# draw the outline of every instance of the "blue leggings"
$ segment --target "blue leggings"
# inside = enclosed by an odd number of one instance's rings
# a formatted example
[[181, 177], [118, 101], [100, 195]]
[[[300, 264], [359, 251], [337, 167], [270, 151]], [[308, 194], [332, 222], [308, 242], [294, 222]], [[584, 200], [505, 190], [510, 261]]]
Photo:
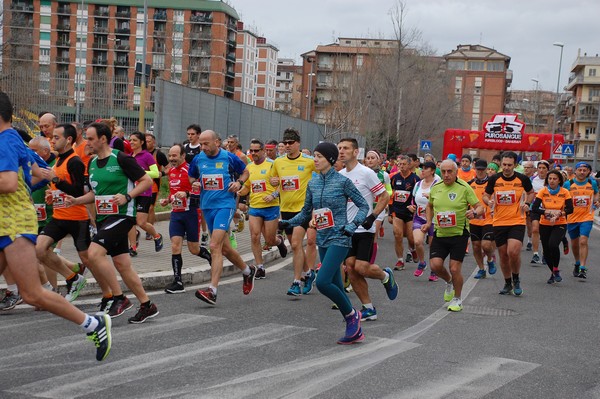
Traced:
[[344, 289], [340, 268], [345, 259], [349, 249], [350, 248], [333, 245], [328, 247], [319, 247], [319, 254], [322, 264], [316, 279], [316, 285], [319, 291], [326, 296], [337, 305], [343, 316], [350, 314], [353, 308], [351, 303]]

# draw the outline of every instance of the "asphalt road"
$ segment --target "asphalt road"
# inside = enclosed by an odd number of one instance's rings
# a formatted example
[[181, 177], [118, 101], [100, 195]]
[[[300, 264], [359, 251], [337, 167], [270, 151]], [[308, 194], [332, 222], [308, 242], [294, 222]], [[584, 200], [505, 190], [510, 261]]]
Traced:
[[[417, 264], [408, 264], [407, 270], [394, 272], [401, 288], [397, 300], [388, 301], [380, 282], [371, 281], [371, 291], [380, 319], [362, 324], [366, 339], [358, 345], [338, 346], [335, 340], [343, 334], [344, 325], [340, 312], [330, 309], [330, 302], [316, 291], [298, 299], [284, 295], [293, 277], [288, 259], [268, 266], [266, 280], [259, 280], [250, 296], [243, 296], [240, 277], [228, 278], [219, 288], [216, 308], [195, 299], [192, 287], [183, 295], [150, 294], [161, 314], [141, 325], [128, 325], [126, 319], [134, 310], [113, 321], [113, 349], [108, 359], [101, 363], [94, 360], [94, 348], [78, 327], [45, 313], [22, 308], [0, 314], [0, 398], [171, 398], [479, 398], [600, 398], [600, 362], [598, 305], [600, 301], [600, 273], [591, 262], [588, 280], [582, 281], [571, 276], [572, 256], [562, 256], [564, 282], [548, 286], [548, 268], [530, 265], [531, 252], [523, 251], [522, 277], [523, 297], [499, 296], [503, 278], [498, 274], [479, 281], [473, 279], [474, 259], [468, 255], [463, 268], [466, 284], [463, 295], [465, 307], [462, 313], [449, 313], [443, 305], [443, 282], [428, 282], [425, 275], [416, 279], [412, 274]], [[380, 244], [379, 259], [384, 266], [395, 263], [390, 227]], [[598, 239], [600, 232], [594, 229], [591, 241], [591, 260], [599, 259]], [[95, 299], [85, 298], [77, 303], [86, 311], [93, 312]], [[350, 295], [358, 307], [356, 296]]]

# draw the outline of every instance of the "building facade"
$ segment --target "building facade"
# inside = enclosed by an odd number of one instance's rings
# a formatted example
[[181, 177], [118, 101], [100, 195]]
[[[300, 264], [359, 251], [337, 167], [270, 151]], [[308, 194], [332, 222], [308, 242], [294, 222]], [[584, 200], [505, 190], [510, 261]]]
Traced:
[[556, 93], [551, 91], [543, 90], [510, 90], [507, 95], [505, 110], [508, 113], [518, 114], [520, 120], [525, 123], [525, 129], [524, 133], [550, 133], [553, 128], [554, 112], [556, 104]]
[[456, 109], [461, 115], [462, 125], [455, 128], [475, 130], [480, 131], [484, 123], [492, 119], [492, 115], [504, 112], [507, 91], [512, 81], [512, 72], [509, 68], [511, 58], [491, 48], [480, 45], [458, 45], [456, 49], [443, 56], [446, 62], [446, 70], [450, 80], [449, 84]]
[[2, 72], [6, 74], [17, 69], [27, 70], [37, 87], [29, 89], [47, 96], [64, 100], [64, 106], [71, 107], [78, 105], [91, 110], [110, 109], [116, 115], [123, 110], [134, 110], [140, 108], [140, 84], [143, 71], [150, 89], [146, 93], [144, 108], [152, 110], [154, 101], [153, 82], [158, 78], [205, 90], [216, 95], [232, 98], [234, 93], [234, 71], [238, 13], [224, 2], [202, 0], [169, 2], [164, 0], [147, 0], [147, 16], [144, 15], [144, 0], [113, 1], [109, 0], [56, 1], [44, 0], [4, 0]]
[[257, 42], [259, 35], [255, 33], [250, 29], [245, 29], [243, 21], [238, 21], [237, 26], [238, 30], [237, 37], [235, 74], [235, 84], [234, 99], [249, 104], [254, 105], [256, 101], [255, 96], [256, 70], [258, 53]]
[[571, 96], [567, 101], [567, 115], [568, 132], [565, 139], [576, 144], [576, 155], [578, 159], [594, 160], [594, 146], [596, 138], [600, 105], [600, 58], [597, 53], [595, 56], [589, 56], [585, 52], [582, 56], [579, 50], [578, 55], [571, 68], [571, 73], [567, 87], [567, 90], [571, 92]]
[[278, 61], [276, 79], [276, 89], [275, 110], [294, 117], [301, 118], [305, 118], [301, 114], [300, 110], [302, 79], [302, 67], [295, 64], [293, 59], [281, 58]]

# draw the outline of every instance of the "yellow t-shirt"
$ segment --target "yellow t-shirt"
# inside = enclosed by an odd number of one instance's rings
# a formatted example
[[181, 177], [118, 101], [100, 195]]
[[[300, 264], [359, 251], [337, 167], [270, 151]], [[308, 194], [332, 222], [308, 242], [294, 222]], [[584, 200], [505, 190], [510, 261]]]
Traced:
[[287, 156], [277, 158], [274, 162], [273, 175], [280, 178], [279, 190], [280, 194], [280, 208], [281, 212], [299, 212], [302, 208], [304, 204], [308, 183], [312, 178], [312, 174], [315, 169], [314, 165], [314, 161], [312, 157], [301, 153], [297, 158], [291, 159]]
[[265, 202], [263, 198], [273, 193], [277, 189], [271, 185], [270, 180], [272, 173], [274, 161], [268, 158], [259, 165], [252, 162], [246, 166], [249, 172], [249, 177], [245, 184], [250, 190], [249, 199], [250, 197], [250, 208], [265, 208], [279, 205], [279, 200], [277, 198], [270, 202]]

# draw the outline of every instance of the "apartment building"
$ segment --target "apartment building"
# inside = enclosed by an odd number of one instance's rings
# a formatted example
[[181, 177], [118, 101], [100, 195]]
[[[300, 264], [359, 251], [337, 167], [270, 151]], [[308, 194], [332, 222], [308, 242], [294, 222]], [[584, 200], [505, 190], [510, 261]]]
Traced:
[[276, 79], [276, 89], [275, 110], [297, 118], [306, 118], [305, 115], [301, 115], [301, 111], [300, 107], [302, 92], [302, 66], [296, 65], [293, 59], [285, 58], [278, 59]]
[[4, 0], [2, 36], [3, 45], [2, 64], [3, 74], [18, 69], [28, 70], [40, 93], [64, 100], [64, 106], [74, 107], [76, 102], [89, 109], [110, 107], [116, 113], [120, 110], [133, 110], [140, 107], [140, 85], [143, 70], [150, 88], [146, 93], [145, 108], [152, 109], [154, 99], [153, 80], [159, 78], [202, 89], [217, 95], [232, 98], [234, 94], [234, 73], [238, 13], [231, 7], [222, 1], [196, 0], [167, 1], [163, 0], [148, 1], [147, 16], [144, 15], [144, 2], [140, 0], [87, 0], [83, 1], [49, 0]]
[[594, 146], [596, 138], [600, 105], [600, 58], [597, 54], [590, 56], [586, 53], [581, 54], [581, 50], [578, 50], [578, 55], [571, 68], [571, 72], [567, 86], [567, 90], [572, 93], [571, 97], [567, 100], [567, 115], [568, 133], [565, 139], [576, 144], [576, 155], [578, 159], [593, 160], [594, 156]]
[[257, 47], [258, 51], [257, 62], [256, 91], [256, 106], [270, 110], [275, 110], [276, 81], [278, 48], [275, 44], [267, 42], [266, 38], [260, 36], [257, 40]]
[[509, 68], [511, 58], [491, 48], [480, 45], [458, 45], [456, 49], [444, 56], [451, 94], [455, 101], [456, 111], [461, 114], [462, 125], [455, 128], [481, 131], [484, 123], [492, 119], [492, 115], [504, 112], [507, 91], [512, 81], [512, 72]]
[[506, 113], [513, 113], [518, 115], [520, 120], [525, 123], [525, 133], [551, 133], [553, 126], [554, 114], [556, 103], [556, 93], [552, 91], [542, 90], [512, 90], [507, 92], [507, 98], [505, 108]]

